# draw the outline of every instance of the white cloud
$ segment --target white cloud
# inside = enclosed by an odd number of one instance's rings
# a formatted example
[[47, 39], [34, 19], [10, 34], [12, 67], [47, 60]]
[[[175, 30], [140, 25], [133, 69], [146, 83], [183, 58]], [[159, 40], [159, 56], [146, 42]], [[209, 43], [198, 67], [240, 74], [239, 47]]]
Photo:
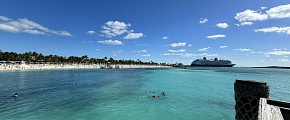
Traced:
[[62, 36], [72, 36], [69, 32], [65, 31], [51, 31], [52, 33]]
[[46, 35], [50, 34], [54, 34], [62, 36], [72, 36], [69, 32], [65, 31], [61, 31], [51, 30], [37, 23], [32, 21], [25, 18], [23, 19], [19, 19], [15, 20], [8, 18], [4, 16], [0, 16], [0, 30], [8, 32], [16, 33], [20, 33], [37, 34]]
[[131, 32], [127, 29], [132, 25], [129, 23], [127, 24], [123, 22], [115, 21], [109, 21], [105, 23], [105, 26], [101, 27], [104, 29], [101, 32], [107, 37], [111, 38], [112, 37], [119, 35], [121, 35], [127, 32]]
[[215, 27], [224, 28], [228, 28], [230, 26], [226, 23], [219, 23], [215, 25], [217, 26]]
[[150, 46], [150, 44], [139, 44], [136, 46]]
[[173, 43], [169, 45], [172, 47], [179, 47], [184, 46], [188, 43], [182, 42], [178, 43]]
[[186, 53], [181, 55], [184, 57], [192, 57], [197, 55], [190, 53]]
[[101, 41], [98, 41], [98, 43], [112, 45], [123, 45], [123, 43], [121, 41], [117, 40], [105, 40]]
[[148, 54], [145, 54], [147, 55], [139, 55], [145, 57], [150, 57], [152, 55]]
[[172, 54], [170, 53], [164, 53], [159, 55], [166, 56], [170, 56]]
[[273, 49], [274, 51], [278, 51], [287, 50], [287, 48], [282, 48], [278, 49]]
[[163, 37], [161, 38], [163, 39], [169, 39], [169, 37], [165, 37], [167, 36]]
[[217, 35], [207, 36], [207, 38], [212, 39], [214, 39], [226, 37], [226, 35], [223, 35], [219, 34]]
[[205, 18], [200, 18], [200, 20], [199, 24], [203, 24], [207, 22], [208, 20]]
[[274, 51], [266, 53], [266, 55], [290, 55], [290, 51]]
[[190, 57], [197, 56], [195, 54], [187, 53], [163, 53], [165, 54], [161, 54], [159, 55], [166, 56], [179, 56], [186, 57]]
[[286, 4], [288, 5], [282, 5], [275, 7], [271, 8], [265, 12], [269, 15], [270, 18], [274, 19], [285, 18], [289, 18], [290, 16], [290, 4]]
[[259, 9], [263, 10], [267, 8], [268, 7], [262, 7]]
[[234, 51], [249, 52], [252, 52], [254, 50], [243, 48], [239, 48], [241, 49], [234, 49]]
[[49, 29], [44, 27], [43, 26], [39, 24], [29, 20], [25, 18], [23, 19], [18, 19], [18, 23], [13, 24], [15, 25], [19, 25], [19, 28], [21, 25], [22, 28], [31, 29], [35, 28], [41, 30], [45, 31], [49, 31]]
[[213, 54], [205, 53], [199, 54], [185, 53], [163, 53], [165, 54], [161, 54], [159, 55], [166, 56], [175, 56], [190, 57], [194, 57], [198, 56], [207, 57], [211, 57], [220, 56], [217, 54]]
[[28, 30], [23, 30], [24, 33], [35, 34], [40, 34], [44, 35], [46, 33], [36, 30], [32, 30], [26, 29]]
[[113, 33], [109, 30], [102, 30], [101, 32], [106, 35], [102, 35], [100, 36], [105, 36], [109, 38], [114, 37], [112, 36], [117, 36], [117, 35]]
[[193, 45], [189, 44], [187, 46], [191, 47]]
[[284, 62], [289, 62], [289, 59], [278, 59], [279, 61]]
[[265, 53], [261, 51], [260, 52], [256, 52], [256, 53], [261, 54]]
[[234, 25], [241, 26], [248, 25], [252, 25], [253, 23], [249, 21], [260, 21], [270, 19], [277, 19], [286, 18], [290, 18], [290, 4], [285, 4], [287, 5], [282, 5], [270, 8], [270, 9], [265, 12], [267, 13], [257, 12], [266, 9], [266, 7], [261, 7], [260, 10], [257, 11], [248, 9], [242, 12], [237, 13], [235, 17], [235, 19], [239, 21], [242, 24], [236, 24]]
[[185, 52], [185, 49], [175, 50], [171, 50], [171, 49], [167, 51], [172, 52], [178, 53], [181, 52]]
[[265, 58], [266, 57], [268, 58], [272, 56], [265, 54]]
[[197, 51], [206, 51], [211, 47], [206, 47], [208, 48], [202, 48]]
[[116, 51], [111, 52], [114, 54], [118, 54], [122, 52], [123, 52], [123, 50], [120, 50]]
[[252, 25], [254, 23], [250, 22], [243, 22], [242, 21], [241, 26], [248, 25]]
[[254, 24], [251, 22], [243, 22], [239, 24], [234, 24], [239, 27], [239, 26], [252, 25]]
[[142, 37], [144, 35], [141, 33], [129, 33], [128, 35], [123, 38], [126, 39], [137, 39]]
[[213, 54], [205, 53], [201, 53], [203, 54], [198, 54], [198, 56], [208, 57], [212, 57], [220, 55], [218, 54]]
[[8, 21], [13, 20], [4, 16], [0, 16], [0, 20], [3, 21]]
[[0, 30], [8, 32], [17, 33], [21, 31], [20, 29], [13, 26], [8, 25], [4, 24], [0, 24]]
[[99, 32], [104, 33], [100, 36], [104, 36], [110, 38], [128, 33], [127, 35], [122, 38], [124, 39], [138, 39], [142, 37], [143, 37], [143, 33], [134, 33], [133, 34], [134, 30], [129, 30], [129, 27], [131, 27], [131, 25], [129, 22], [128, 24], [124, 22], [116, 21], [110, 21], [106, 22], [104, 26], [101, 27], [104, 29]]
[[260, 13], [262, 12], [258, 13], [259, 12], [252, 10], [248, 9], [242, 12], [237, 13], [235, 17], [235, 19], [239, 21], [240, 22], [256, 21], [260, 21], [265, 20], [269, 17], [268, 16], [267, 14]]
[[87, 31], [87, 34], [91, 35], [97, 33], [94, 31]]
[[132, 51], [135, 52], [147, 52], [147, 50], [141, 50], [139, 51]]
[[174, 63], [178, 63], [179, 59], [174, 59], [176, 60], [173, 60]]
[[183, 54], [181, 53], [165, 53], [160, 55], [167, 56], [181, 56]]
[[229, 46], [220, 46], [220, 48], [227, 48]]
[[290, 27], [267, 27], [269, 28], [256, 29], [255, 32], [263, 32], [267, 33], [268, 32], [272, 32], [283, 33], [290, 34]]

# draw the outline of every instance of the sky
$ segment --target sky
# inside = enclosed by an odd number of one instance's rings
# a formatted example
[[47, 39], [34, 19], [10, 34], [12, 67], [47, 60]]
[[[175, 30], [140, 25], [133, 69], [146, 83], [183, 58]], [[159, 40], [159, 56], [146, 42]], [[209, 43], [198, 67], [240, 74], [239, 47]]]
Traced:
[[145, 62], [152, 61], [160, 63], [182, 63], [188, 65], [194, 60], [206, 57], [209, 59], [220, 58], [218, 59], [231, 60], [237, 67], [260, 66], [290, 66], [290, 1], [282, 0], [265, 0], [261, 1], [245, 0], [240, 1], [234, 0], [135, 0], [0, 0], [0, 49], [4, 52], [13, 52], [22, 53], [31, 51], [41, 53], [45, 55], [51, 54], [68, 57], [88, 55], [88, 57], [98, 58], [111, 57], [115, 59], [134, 60], [138, 59]]

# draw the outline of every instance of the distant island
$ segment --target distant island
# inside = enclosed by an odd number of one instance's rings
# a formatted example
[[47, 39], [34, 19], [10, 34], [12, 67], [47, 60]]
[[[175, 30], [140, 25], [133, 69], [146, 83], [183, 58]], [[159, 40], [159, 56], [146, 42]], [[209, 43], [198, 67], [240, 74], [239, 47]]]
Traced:
[[48, 64], [67, 63], [74, 63], [93, 64], [101, 64], [105, 63], [118, 64], [133, 64], [152, 65], [170, 65], [166, 63], [159, 63], [151, 61], [149, 62], [144, 62], [138, 59], [136, 61], [134, 60], [116, 60], [111, 57], [110, 58], [106, 57], [102, 58], [89, 58], [88, 55], [84, 55], [80, 57], [76, 56], [71, 56], [67, 57], [55, 55], [49, 54], [51, 55], [43, 55], [42, 53], [32, 52], [27, 52], [19, 54], [20, 53], [12, 52], [3, 52], [1, 49], [0, 52], [0, 63], [20, 63], [21, 61], [26, 63], [27, 64], [43, 64], [48, 63]]
[[283, 69], [290, 69], [290, 67], [280, 66], [267, 66], [263, 67], [250, 67], [253, 68], [270, 68]]

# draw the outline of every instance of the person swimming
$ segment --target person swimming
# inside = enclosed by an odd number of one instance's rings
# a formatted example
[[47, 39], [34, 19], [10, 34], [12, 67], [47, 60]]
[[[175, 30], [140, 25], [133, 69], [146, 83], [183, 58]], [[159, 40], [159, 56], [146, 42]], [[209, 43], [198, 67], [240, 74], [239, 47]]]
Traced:
[[159, 96], [157, 95], [153, 95], [155, 96], [147, 96], [148, 98], [152, 97], [153, 98], [159, 98]]
[[159, 96], [155, 95], [156, 96], [151, 96], [154, 98], [159, 98]]
[[12, 96], [16, 98], [17, 96], [18, 98], [18, 93], [16, 93]]
[[165, 96], [165, 92], [160, 93], [164, 96]]
[[[148, 93], [155, 93], [155, 91], [149, 91]], [[146, 93], [148, 92], [144, 92]]]
[[159, 98], [159, 96], [158, 95], [155, 95], [151, 96], [147, 96], [148, 98], [152, 97], [150, 98]]

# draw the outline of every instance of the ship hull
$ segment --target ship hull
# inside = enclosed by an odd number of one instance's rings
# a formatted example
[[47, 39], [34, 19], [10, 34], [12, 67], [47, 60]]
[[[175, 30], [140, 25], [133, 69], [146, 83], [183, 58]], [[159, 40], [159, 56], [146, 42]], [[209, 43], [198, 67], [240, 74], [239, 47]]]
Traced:
[[236, 64], [224, 65], [205, 65], [195, 64], [191, 64], [191, 66], [196, 67], [232, 67]]

